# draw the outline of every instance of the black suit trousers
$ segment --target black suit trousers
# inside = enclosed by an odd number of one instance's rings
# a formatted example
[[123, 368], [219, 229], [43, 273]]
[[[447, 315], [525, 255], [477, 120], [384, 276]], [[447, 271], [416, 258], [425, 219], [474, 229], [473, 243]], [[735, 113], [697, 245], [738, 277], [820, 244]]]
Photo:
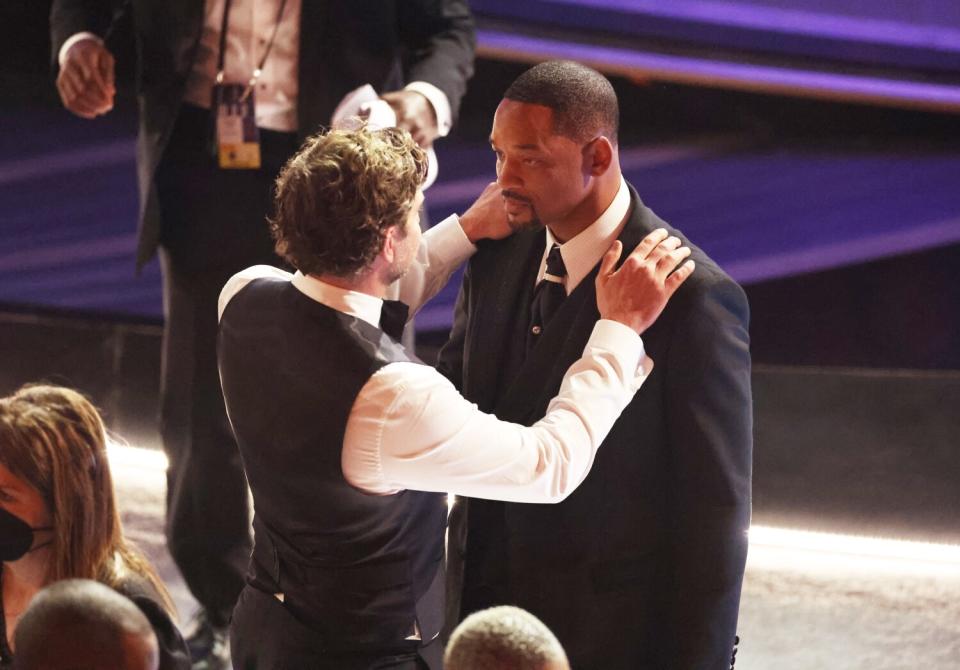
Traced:
[[169, 461], [166, 530], [169, 549], [190, 590], [217, 625], [226, 625], [243, 584], [251, 548], [247, 487], [239, 454], [226, 416], [216, 363], [217, 299], [224, 284], [234, 273], [257, 263], [278, 265], [265, 218], [269, 212], [274, 179], [282, 164], [298, 145], [292, 134], [266, 132], [262, 136], [264, 167], [258, 170], [221, 170], [210, 149], [210, 113], [185, 105], [157, 171], [156, 182], [163, 223], [160, 253], [163, 275], [165, 321], [161, 389], [161, 434]]
[[440, 670], [442, 649], [438, 639], [418, 650], [414, 642], [404, 646], [408, 649], [335, 651], [325, 647], [319, 634], [299, 621], [273, 596], [248, 585], [241, 593], [230, 627], [231, 658], [236, 670], [299, 670], [308, 668], [315, 670]]

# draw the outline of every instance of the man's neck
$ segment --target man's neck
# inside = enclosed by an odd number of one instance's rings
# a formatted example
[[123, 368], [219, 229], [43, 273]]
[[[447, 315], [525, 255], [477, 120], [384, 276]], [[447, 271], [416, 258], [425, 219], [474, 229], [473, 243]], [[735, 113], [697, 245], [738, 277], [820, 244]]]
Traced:
[[620, 187], [622, 178], [619, 170], [611, 170], [610, 174], [605, 175], [594, 191], [588, 194], [584, 199], [564, 220], [547, 224], [554, 238], [561, 244], [577, 236], [596, 221], [610, 206], [615, 198]]
[[386, 296], [387, 288], [379, 278], [375, 272], [368, 272], [356, 277], [341, 277], [328, 274], [316, 275], [311, 276], [325, 283], [342, 289], [366, 294], [378, 298], [382, 299]]

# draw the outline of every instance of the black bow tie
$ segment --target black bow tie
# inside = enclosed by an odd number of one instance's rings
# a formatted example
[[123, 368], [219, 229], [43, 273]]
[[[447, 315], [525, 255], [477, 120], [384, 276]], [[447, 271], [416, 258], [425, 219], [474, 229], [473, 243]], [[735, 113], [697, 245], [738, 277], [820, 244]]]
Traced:
[[406, 304], [400, 301], [390, 300], [383, 300], [380, 321], [380, 328], [389, 336], [398, 341], [401, 339], [404, 328], [408, 318], [409, 308]]

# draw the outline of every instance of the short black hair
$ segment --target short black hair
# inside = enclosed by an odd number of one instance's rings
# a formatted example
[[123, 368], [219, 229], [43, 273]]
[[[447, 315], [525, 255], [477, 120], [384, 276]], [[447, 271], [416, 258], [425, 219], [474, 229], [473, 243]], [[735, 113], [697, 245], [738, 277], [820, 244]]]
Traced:
[[[36, 668], [96, 667], [127, 668], [156, 667], [158, 650], [154, 631], [145, 614], [129, 599], [106, 585], [90, 580], [69, 579], [56, 582], [38, 592], [20, 618], [15, 633], [16, 667], [25, 670]], [[128, 655], [129, 648], [125, 640], [127, 636], [141, 639], [147, 644], [136, 648], [139, 655], [135, 658]]]
[[610, 81], [599, 72], [579, 63], [565, 60], [555, 60], [538, 64], [521, 74], [509, 87], [502, 97], [517, 102], [545, 106], [554, 111], [554, 132], [580, 142], [589, 140], [599, 135], [603, 135], [616, 145], [619, 122], [619, 108], [616, 94]]

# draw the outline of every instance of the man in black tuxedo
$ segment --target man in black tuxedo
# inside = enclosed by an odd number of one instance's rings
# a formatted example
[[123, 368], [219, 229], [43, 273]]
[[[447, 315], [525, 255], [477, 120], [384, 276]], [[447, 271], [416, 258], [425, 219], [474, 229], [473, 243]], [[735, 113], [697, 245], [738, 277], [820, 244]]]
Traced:
[[[410, 131], [423, 146], [448, 131], [472, 71], [474, 42], [473, 21], [465, 0], [417, 1], [362, 0], [349, 2], [212, 0], [131, 0], [113, 14], [110, 3], [87, 0], [54, 0], [51, 15], [52, 44], [60, 69], [57, 85], [66, 108], [89, 119], [111, 110], [114, 95], [112, 39], [131, 29], [137, 42], [140, 125], [137, 149], [140, 208], [138, 266], [145, 264], [159, 248], [164, 277], [165, 322], [161, 395], [161, 432], [169, 461], [167, 527], [168, 546], [192, 593], [204, 607], [190, 648], [201, 659], [214, 647], [224, 651], [226, 624], [243, 582], [250, 549], [247, 490], [235, 443], [224, 412], [215, 358], [217, 296], [228, 278], [243, 267], [276, 261], [266, 222], [276, 173], [305, 137], [328, 123], [337, 105], [350, 91], [369, 82], [395, 112], [398, 125]], [[211, 90], [221, 70], [227, 82], [252, 83], [260, 148], [260, 168], [222, 169], [211, 150]]]
[[[484, 242], [467, 267], [449, 342], [441, 352], [439, 367], [470, 400], [504, 420], [527, 424], [541, 415], [567, 366], [578, 354], [597, 316], [593, 278], [604, 249], [616, 238], [629, 248], [651, 230], [662, 226], [691, 247], [698, 269], [644, 336], [655, 370], [615, 425], [584, 484], [562, 504], [547, 507], [469, 499], [451, 521], [451, 551], [464, 553], [461, 616], [497, 604], [515, 604], [540, 617], [562, 642], [576, 670], [728, 669], [733, 653], [750, 518], [752, 441], [748, 307], [744, 292], [710, 258], [648, 209], [621, 176], [617, 156], [618, 107], [614, 89], [601, 74], [573, 62], [548, 62], [528, 70], [508, 88], [494, 118], [491, 142], [497, 158], [497, 174], [510, 224], [519, 232], [505, 240]], [[566, 296], [546, 322], [530, 312], [541, 282], [560, 283]]]

